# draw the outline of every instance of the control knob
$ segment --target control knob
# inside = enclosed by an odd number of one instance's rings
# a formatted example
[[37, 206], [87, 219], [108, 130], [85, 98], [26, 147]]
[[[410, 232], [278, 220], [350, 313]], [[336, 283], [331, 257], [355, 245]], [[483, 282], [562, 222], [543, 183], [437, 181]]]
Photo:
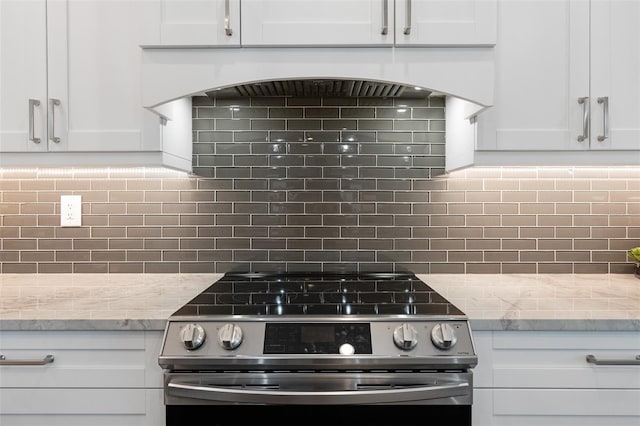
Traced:
[[404, 323], [396, 328], [393, 333], [393, 338], [395, 345], [399, 348], [403, 350], [410, 350], [414, 348], [417, 344], [418, 340], [417, 331], [411, 324]]
[[189, 350], [195, 350], [201, 347], [205, 341], [206, 335], [204, 328], [200, 324], [190, 323], [183, 327], [180, 334], [180, 338], [185, 348]]
[[433, 344], [438, 348], [444, 350], [450, 349], [456, 344], [457, 340], [456, 334], [454, 329], [449, 324], [445, 323], [439, 323], [432, 328], [431, 335], [431, 339]]
[[240, 346], [243, 340], [243, 333], [241, 328], [238, 325], [229, 323], [224, 325], [219, 329], [218, 334], [218, 341], [221, 347], [227, 350], [233, 350]]

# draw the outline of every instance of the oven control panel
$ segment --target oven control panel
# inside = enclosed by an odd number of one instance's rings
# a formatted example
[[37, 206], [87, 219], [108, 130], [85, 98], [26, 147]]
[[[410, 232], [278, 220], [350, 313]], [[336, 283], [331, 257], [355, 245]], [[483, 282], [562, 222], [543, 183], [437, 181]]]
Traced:
[[410, 358], [433, 357], [440, 359], [467, 358], [476, 356], [467, 320], [426, 320], [412, 321], [407, 319], [371, 321], [317, 321], [251, 320], [230, 318], [229, 321], [205, 321], [201, 322], [179, 321], [169, 321], [161, 357], [174, 358], [211, 358], [244, 360], [303, 359], [308, 356], [315, 359], [343, 357], [364, 359], [396, 357]]

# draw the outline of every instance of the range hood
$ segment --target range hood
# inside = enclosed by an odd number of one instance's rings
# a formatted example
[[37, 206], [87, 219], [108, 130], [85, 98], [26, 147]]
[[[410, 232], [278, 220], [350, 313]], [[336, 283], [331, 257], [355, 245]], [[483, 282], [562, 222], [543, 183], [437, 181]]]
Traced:
[[142, 102], [144, 106], [153, 111], [159, 106], [178, 99], [219, 89], [235, 88], [238, 96], [266, 96], [271, 93], [291, 93], [302, 94], [322, 91], [343, 96], [389, 96], [406, 96], [406, 88], [419, 87], [468, 101], [484, 108], [493, 105], [494, 69], [494, 52], [492, 48], [410, 48], [261, 48], [201, 48], [195, 49], [143, 48]]
[[446, 170], [452, 170], [469, 165], [472, 161], [466, 153], [473, 153], [474, 135], [475, 130], [470, 118], [493, 104], [494, 88], [494, 50], [490, 47], [465, 47], [345, 48], [147, 48], [142, 49], [142, 102], [144, 107], [160, 116], [164, 124], [163, 145], [175, 158], [176, 167], [184, 169], [191, 165], [191, 97], [205, 93], [211, 97], [301, 96], [306, 97], [426, 97], [431, 93], [446, 97], [447, 145], [452, 144], [456, 148], [448, 149]]
[[406, 98], [426, 98], [433, 92], [417, 87], [410, 87], [401, 84], [352, 79], [292, 79], [279, 81], [266, 81], [239, 85], [206, 92], [207, 97], [216, 98], [259, 97], [383, 97]]

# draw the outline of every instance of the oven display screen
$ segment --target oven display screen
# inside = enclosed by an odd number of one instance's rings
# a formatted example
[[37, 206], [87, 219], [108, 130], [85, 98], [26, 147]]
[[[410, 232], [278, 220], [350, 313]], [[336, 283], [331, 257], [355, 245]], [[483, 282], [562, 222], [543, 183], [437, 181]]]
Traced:
[[372, 354], [370, 325], [366, 323], [323, 323], [319, 324], [309, 323], [267, 323], [265, 331], [264, 354], [339, 354], [341, 345], [350, 344], [354, 349], [356, 354]]
[[300, 337], [301, 342], [306, 344], [327, 343], [335, 343], [336, 338], [335, 333], [334, 327], [330, 326], [310, 326], [306, 325], [301, 327], [300, 332]]

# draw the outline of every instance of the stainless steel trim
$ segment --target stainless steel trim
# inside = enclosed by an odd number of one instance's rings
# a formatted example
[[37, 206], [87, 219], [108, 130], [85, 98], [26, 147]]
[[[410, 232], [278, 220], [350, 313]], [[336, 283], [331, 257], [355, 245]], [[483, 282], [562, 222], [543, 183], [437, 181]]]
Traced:
[[225, 5], [224, 3], [225, 11], [225, 15], [224, 22], [225, 32], [226, 36], [232, 36], [233, 32], [230, 26], [230, 0], [225, 0]]
[[597, 97], [597, 103], [603, 105], [603, 135], [598, 135], [597, 140], [601, 142], [605, 141], [609, 136], [609, 97]]
[[354, 404], [395, 403], [424, 401], [457, 397], [470, 397], [473, 389], [469, 380], [434, 379], [421, 383], [399, 379], [394, 375], [378, 375], [370, 373], [337, 374], [327, 373], [273, 374], [251, 374], [251, 379], [243, 383], [243, 377], [226, 383], [214, 378], [215, 384], [207, 383], [207, 378], [169, 378], [166, 387], [167, 398], [183, 398], [209, 401], [213, 403], [279, 404]]
[[410, 357], [374, 357], [337, 355], [320, 358], [312, 356], [295, 356], [289, 357], [267, 357], [231, 356], [210, 358], [205, 356], [201, 357], [159, 356], [158, 363], [163, 368], [179, 371], [190, 370], [211, 370], [213, 363], [219, 369], [246, 371], [269, 368], [274, 369], [330, 369], [335, 371], [356, 370], [366, 369], [383, 370], [412, 369], [417, 365], [424, 369], [437, 370], [462, 370], [475, 367], [478, 361], [476, 356], [456, 356], [453, 360], [446, 357], [435, 356], [418, 358]]
[[54, 355], [46, 355], [43, 359], [39, 360], [22, 359], [10, 360], [6, 359], [6, 355], [0, 355], [0, 366], [29, 366], [44, 365], [49, 364], [54, 362]]
[[406, 6], [405, 23], [405, 27], [403, 33], [408, 36], [411, 32], [411, 0], [406, 0]]
[[209, 320], [213, 320], [219, 322], [277, 322], [281, 321], [286, 322], [297, 322], [302, 321], [310, 323], [321, 322], [355, 322], [390, 321], [397, 321], [401, 322], [408, 321], [412, 322], [427, 321], [439, 322], [450, 321], [468, 321], [467, 315], [416, 315], [394, 314], [392, 315], [333, 315], [329, 317], [325, 316], [299, 315], [273, 316], [247, 315], [195, 315], [173, 316], [170, 320], [177, 322], [198, 322], [203, 323]]
[[577, 137], [578, 142], [582, 142], [589, 138], [589, 125], [590, 127], [589, 120], [589, 97], [578, 97], [578, 103], [582, 105], [582, 121], [583, 133]]
[[633, 366], [640, 365], [640, 355], [638, 355], [633, 359], [629, 360], [625, 359], [599, 359], [594, 355], [590, 354], [586, 356], [586, 362], [590, 364], [597, 365], [622, 365]]
[[28, 114], [29, 120], [29, 133], [28, 137], [30, 141], [37, 144], [41, 142], [41, 138], [35, 137], [35, 126], [34, 119], [35, 107], [40, 106], [40, 101], [35, 99], [29, 99], [29, 110]]
[[61, 139], [60, 138], [60, 137], [55, 136], [55, 107], [60, 105], [60, 101], [59, 99], [55, 99], [51, 98], [53, 99], [49, 99], [51, 116], [50, 117], [50, 140], [55, 143], [59, 143]]
[[388, 0], [383, 0], [383, 25], [381, 33], [383, 35], [387, 35], [388, 33]]

